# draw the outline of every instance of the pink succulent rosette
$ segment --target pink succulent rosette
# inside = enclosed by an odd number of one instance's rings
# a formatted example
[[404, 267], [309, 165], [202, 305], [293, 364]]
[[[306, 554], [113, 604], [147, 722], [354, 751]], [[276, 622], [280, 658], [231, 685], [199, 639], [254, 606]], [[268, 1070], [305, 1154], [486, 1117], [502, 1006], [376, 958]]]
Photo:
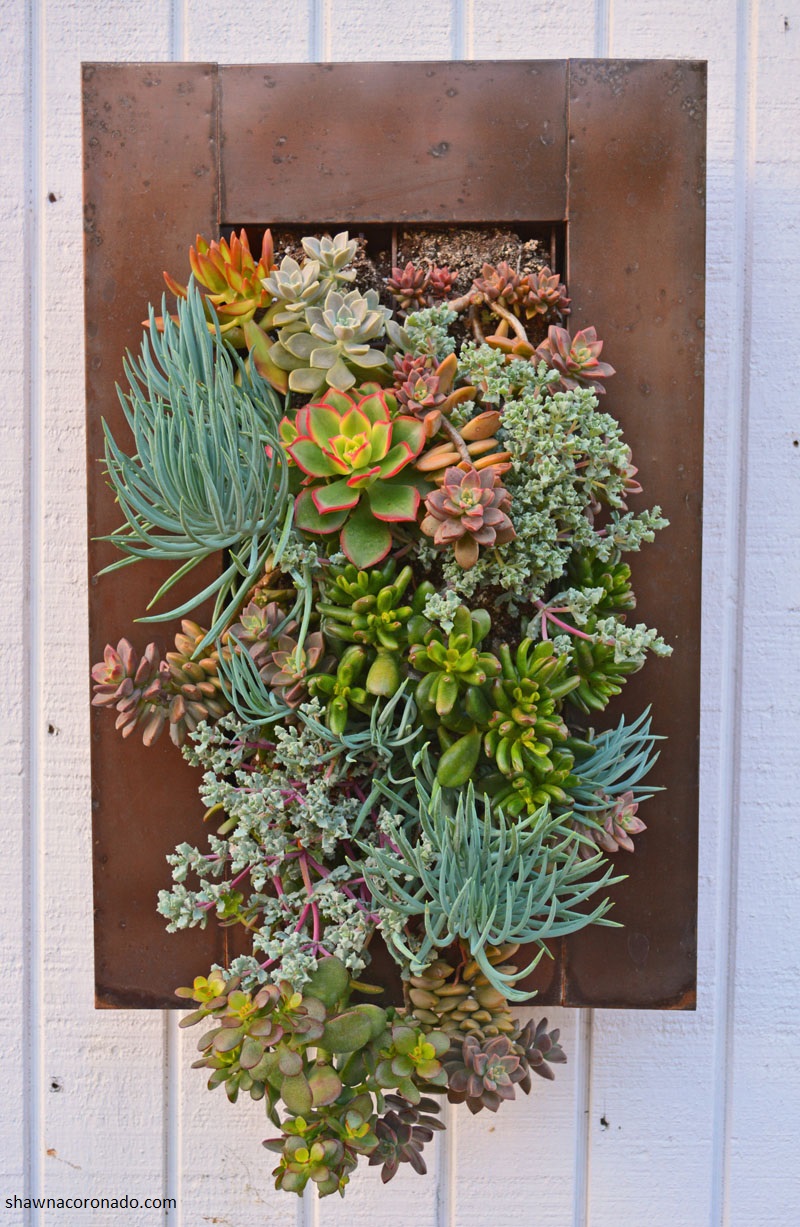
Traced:
[[506, 512], [511, 503], [508, 491], [498, 483], [496, 474], [491, 467], [481, 471], [465, 466], [447, 468], [442, 487], [427, 496], [425, 503], [427, 513], [420, 526], [423, 533], [432, 537], [437, 547], [453, 546], [457, 562], [465, 569], [473, 567], [478, 559], [480, 547], [506, 543], [514, 539], [516, 532]]

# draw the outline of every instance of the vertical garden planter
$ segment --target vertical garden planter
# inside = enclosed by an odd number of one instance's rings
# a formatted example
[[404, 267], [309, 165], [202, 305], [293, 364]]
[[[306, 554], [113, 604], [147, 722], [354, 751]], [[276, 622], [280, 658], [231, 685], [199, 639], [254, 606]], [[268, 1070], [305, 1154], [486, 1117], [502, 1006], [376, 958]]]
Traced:
[[[87, 404], [88, 416], [91, 659], [99, 659], [108, 635], [142, 639], [134, 622], [156, 585], [157, 568], [143, 563], [100, 581], [94, 576], [116, 556], [100, 538], [117, 525], [118, 513], [95, 458], [102, 453], [102, 417], [117, 435], [125, 428], [115, 390], [126, 348], [137, 349], [147, 302], [160, 294], [162, 270], [180, 270], [196, 233], [214, 237], [234, 226], [371, 229], [385, 236], [398, 227], [496, 224], [549, 238], [572, 297], [571, 328], [595, 325], [618, 372], [610, 400], [643, 473], [649, 502], [659, 502], [672, 526], [636, 560], [637, 616], [658, 626], [676, 652], [631, 680], [608, 714], [652, 706], [656, 731], [667, 737], [654, 778], [667, 788], [648, 803], [648, 828], [627, 881], [615, 887], [617, 929], [589, 928], [559, 943], [535, 972], [541, 1002], [604, 1007], [691, 1008], [695, 1000], [703, 358], [705, 65], [680, 61], [524, 61], [459, 63], [279, 65], [228, 68], [209, 64], [90, 64], [84, 66]], [[92, 720], [96, 992], [99, 1006], [156, 1007], [175, 1004], [174, 988], [226, 956], [225, 929], [167, 935], [154, 899], [169, 877], [164, 858], [202, 815], [196, 776], [166, 740], [147, 750], [134, 737], [123, 744], [102, 712]], [[175, 629], [160, 623], [152, 636], [165, 648]]]

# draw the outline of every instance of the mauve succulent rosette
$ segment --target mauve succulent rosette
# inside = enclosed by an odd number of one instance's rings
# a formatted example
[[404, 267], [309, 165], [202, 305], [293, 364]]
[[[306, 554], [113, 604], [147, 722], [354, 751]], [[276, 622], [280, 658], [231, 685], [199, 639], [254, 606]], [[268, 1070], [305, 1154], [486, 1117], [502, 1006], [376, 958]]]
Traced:
[[[126, 565], [145, 558], [171, 567], [147, 606], [148, 621], [182, 620], [173, 652], [120, 640], [92, 670], [95, 707], [113, 711], [123, 738], [137, 730], [149, 746], [166, 730], [195, 770], [210, 829], [187, 819], [186, 837], [168, 858], [173, 882], [157, 899], [169, 932], [215, 924], [239, 929], [238, 954], [178, 992], [195, 1007], [180, 1025], [203, 1024], [196, 1066], [233, 1101], [245, 1094], [266, 1107], [276, 1189], [343, 1194], [357, 1167], [378, 1167], [385, 1183], [405, 1164], [424, 1175], [424, 1148], [441, 1127], [437, 1099], [495, 1112], [567, 1058], [544, 1019], [522, 1025], [513, 1010], [533, 995], [521, 986], [554, 939], [609, 920], [617, 864], [649, 838], [638, 811], [655, 789], [646, 779], [659, 754], [649, 711], [609, 721], [605, 708], [650, 655], [670, 653], [655, 629], [628, 621], [636, 602], [625, 554], [638, 551], [665, 523], [658, 510], [628, 507], [641, 488], [619, 425], [596, 397], [613, 372], [593, 327], [569, 335], [567, 288], [548, 264], [483, 263], [478, 277], [430, 260], [383, 269], [385, 294], [361, 239], [313, 234], [281, 253], [267, 230], [256, 261], [245, 231], [191, 247], [189, 284], [166, 278], [178, 301], [175, 315], [151, 312], [140, 358], [129, 356], [121, 398], [132, 436], [125, 444], [106, 431], [105, 469], [124, 523], [107, 537]], [[372, 944], [378, 934], [397, 967], [404, 1005], [392, 1006], [369, 981]], [[371, 284], [360, 286], [355, 264], [369, 271]], [[161, 610], [178, 582], [178, 605]]]
[[478, 559], [479, 548], [505, 544], [517, 536], [507, 512], [512, 501], [508, 492], [499, 482], [494, 470], [490, 468], [479, 471], [466, 463], [461, 467], [451, 467], [446, 470], [442, 487], [428, 494], [425, 503], [427, 513], [420, 525], [421, 531], [432, 538], [437, 547], [453, 547], [456, 562], [466, 570], [474, 566]]

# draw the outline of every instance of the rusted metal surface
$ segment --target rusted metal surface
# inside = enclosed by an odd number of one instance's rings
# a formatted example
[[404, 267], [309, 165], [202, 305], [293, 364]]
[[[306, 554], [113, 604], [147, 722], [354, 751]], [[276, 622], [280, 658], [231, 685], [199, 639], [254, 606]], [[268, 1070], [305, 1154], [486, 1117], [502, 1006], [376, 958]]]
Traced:
[[[148, 299], [161, 297], [162, 270], [184, 268], [187, 246], [198, 230], [212, 233], [217, 226], [218, 178], [215, 71], [211, 65], [84, 65], [85, 232], [88, 513], [91, 538], [117, 527], [121, 519], [96, 459], [103, 453], [102, 416], [120, 440], [129, 438], [114, 386], [121, 379], [124, 349], [139, 347]], [[93, 708], [91, 721], [96, 993], [99, 1006], [153, 1007], [173, 1002], [172, 990], [224, 954], [219, 931], [168, 936], [155, 909], [157, 890], [170, 884], [165, 857], [187, 835], [192, 819], [202, 820], [196, 776], [166, 737], [148, 751], [136, 733], [123, 743], [108, 713]], [[102, 659], [104, 643], [126, 637], [141, 648], [152, 638], [162, 651], [170, 649], [176, 626], [135, 624], [166, 572], [143, 562], [98, 580], [95, 573], [118, 556], [107, 544], [92, 542], [89, 553], [91, 661]]]
[[[212, 234], [226, 223], [435, 223], [567, 221], [569, 286], [574, 308], [572, 328], [595, 324], [619, 373], [605, 400], [622, 421], [646, 486], [641, 505], [660, 502], [673, 525], [633, 563], [639, 619], [658, 625], [677, 649], [672, 662], [654, 662], [629, 682], [613, 713], [636, 713], [652, 701], [656, 730], [669, 736], [655, 775], [668, 790], [649, 803], [635, 859], [618, 854], [631, 878], [614, 889], [620, 930], [593, 928], [557, 946], [531, 977], [543, 1003], [685, 1009], [693, 1006], [695, 962], [702, 392], [704, 72], [696, 63], [564, 62], [539, 63], [289, 65], [222, 68], [206, 65], [91, 65], [86, 68], [87, 334], [91, 532], [104, 532], [117, 521], [95, 459], [101, 451], [100, 414], [120, 428], [115, 388], [124, 347], [137, 344], [146, 301], [159, 293], [161, 269], [182, 270], [194, 233]], [[169, 876], [163, 858], [200, 821], [195, 776], [166, 741], [148, 752], [133, 738], [122, 744], [107, 713], [93, 713], [97, 998], [100, 1005], [174, 1006], [173, 989], [225, 956], [219, 933], [166, 935], [153, 901]], [[91, 586], [92, 659], [98, 659], [107, 638], [169, 644], [169, 628], [132, 625], [156, 585], [141, 564]], [[370, 978], [391, 983], [394, 967], [377, 942]], [[112, 559], [96, 544], [90, 558], [91, 573]]]
[[221, 68], [222, 162], [222, 221], [227, 222], [457, 222], [561, 219], [566, 204], [566, 63], [562, 61], [479, 63], [412, 63], [280, 65]]
[[658, 626], [675, 648], [671, 660], [653, 660], [627, 684], [609, 714], [636, 713], [652, 702], [655, 731], [667, 737], [652, 778], [666, 788], [643, 807], [648, 832], [637, 838], [636, 856], [617, 855], [629, 880], [614, 888], [614, 916], [625, 928], [610, 931], [591, 926], [568, 942], [565, 1003], [574, 1005], [667, 1007], [685, 1002], [695, 983], [699, 721], [704, 271], [705, 66], [696, 62], [570, 62], [568, 278], [573, 301], [573, 328], [594, 324], [605, 343], [603, 354], [618, 370], [603, 401], [624, 426], [645, 490], [630, 506], [661, 505], [671, 525], [631, 561], [638, 606], [631, 619]]

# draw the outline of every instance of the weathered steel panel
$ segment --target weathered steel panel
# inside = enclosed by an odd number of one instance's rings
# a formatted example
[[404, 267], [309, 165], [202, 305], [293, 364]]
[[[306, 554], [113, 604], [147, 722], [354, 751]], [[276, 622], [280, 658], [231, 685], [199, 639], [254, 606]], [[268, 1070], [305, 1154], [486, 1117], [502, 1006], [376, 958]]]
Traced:
[[[647, 805], [647, 824], [627, 883], [614, 889], [623, 930], [590, 930], [558, 946], [532, 977], [545, 1003], [686, 1008], [693, 1000], [695, 956], [697, 762], [702, 392], [704, 72], [701, 65], [669, 62], [565, 61], [544, 63], [288, 65], [221, 68], [221, 91], [210, 65], [91, 65], [86, 67], [87, 337], [91, 530], [94, 536], [117, 524], [112, 497], [100, 479], [101, 413], [119, 430], [122, 418], [114, 391], [124, 347], [136, 344], [146, 301], [157, 293], [162, 269], [180, 270], [195, 232], [214, 234], [222, 223], [543, 222], [568, 218], [568, 272], [574, 309], [572, 329], [595, 323], [620, 374], [610, 384], [607, 407], [622, 420], [644, 477], [647, 503], [661, 502], [673, 526], [634, 563], [640, 618], [660, 626], [676, 646], [674, 662], [654, 662], [627, 686], [622, 701], [630, 713], [653, 700], [657, 730], [669, 735], [657, 774], [669, 791]], [[100, 1005], [176, 1005], [171, 990], [225, 955], [220, 934], [168, 936], [154, 910], [155, 893], [168, 877], [163, 855], [187, 835], [186, 816], [199, 815], [195, 776], [166, 741], [148, 752], [132, 737], [123, 747], [106, 712], [93, 718], [97, 984]], [[169, 646], [172, 628], [133, 626], [155, 586], [156, 571], [139, 564], [91, 587], [92, 660], [111, 636]], [[95, 543], [90, 558], [91, 574], [113, 559], [108, 548]], [[393, 975], [386, 953], [376, 949], [376, 980]], [[569, 76], [569, 133], [565, 102]]]
[[605, 343], [603, 354], [618, 370], [605, 398], [609, 411], [622, 422], [643, 482], [645, 495], [631, 501], [631, 508], [659, 503], [671, 524], [631, 562], [638, 607], [629, 619], [658, 626], [675, 648], [671, 660], [653, 660], [629, 682], [608, 715], [638, 712], [652, 701], [655, 732], [667, 737], [652, 778], [666, 789], [642, 809], [649, 830], [638, 838], [635, 857], [617, 854], [628, 880], [614, 888], [613, 917], [625, 926], [611, 931], [592, 926], [569, 941], [563, 1003], [572, 1005], [693, 1008], [696, 971], [696, 945], [703, 418], [706, 64], [666, 61], [571, 61], [569, 70], [570, 116], [567, 274], [573, 301], [572, 329], [594, 324]]
[[[126, 347], [137, 351], [148, 300], [159, 298], [163, 269], [183, 269], [188, 245], [198, 230], [212, 234], [217, 228], [218, 193], [216, 71], [214, 65], [146, 64], [85, 64], [83, 71], [84, 103], [87, 430], [89, 531], [92, 539], [120, 525], [120, 516], [97, 459], [103, 452], [102, 417], [120, 440], [129, 438], [115, 388]], [[223, 939], [217, 931], [169, 936], [155, 910], [157, 890], [170, 884], [165, 855], [187, 836], [187, 819], [202, 819], [196, 775], [165, 736], [155, 747], [145, 750], [137, 733], [123, 743], [108, 712], [93, 709], [91, 727], [95, 926], [96, 1001], [103, 1006], [158, 1006], [174, 1003], [173, 989], [223, 955]], [[97, 580], [96, 573], [119, 556], [109, 545], [92, 540], [89, 552], [91, 661], [101, 660], [105, 642], [126, 637], [141, 648], [152, 638], [163, 652], [171, 648], [175, 625], [137, 626], [148, 600], [169, 572], [144, 562]]]
[[220, 68], [222, 128], [222, 220], [229, 223], [452, 222], [551, 220], [563, 218], [566, 201], [566, 61], [515, 62], [298, 64]]

